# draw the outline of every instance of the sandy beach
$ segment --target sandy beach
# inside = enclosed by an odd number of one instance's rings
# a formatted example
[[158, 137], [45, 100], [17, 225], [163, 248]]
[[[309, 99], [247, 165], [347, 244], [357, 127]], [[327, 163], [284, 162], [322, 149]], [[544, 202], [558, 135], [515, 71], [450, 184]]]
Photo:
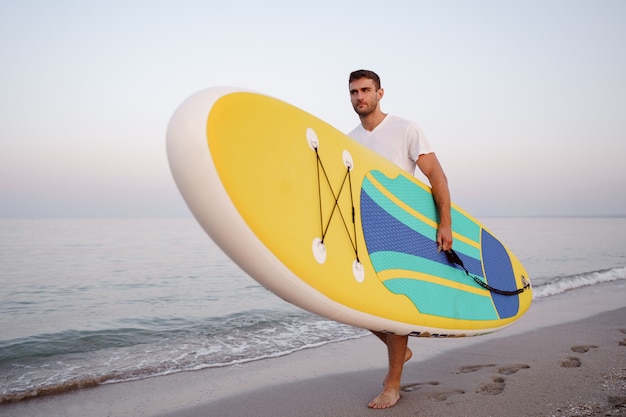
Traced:
[[379, 392], [386, 369], [385, 348], [373, 337], [367, 337], [298, 352], [284, 357], [253, 362], [242, 365], [191, 372], [116, 384], [110, 384], [0, 406], [2, 416], [148, 416], [152, 417], [263, 416], [453, 416], [626, 416], [626, 293], [624, 285], [611, 285], [583, 289], [536, 302], [522, 319], [505, 330], [486, 336], [461, 339], [409, 339], [415, 357], [405, 365], [401, 401], [389, 410], [369, 410], [365, 404]]

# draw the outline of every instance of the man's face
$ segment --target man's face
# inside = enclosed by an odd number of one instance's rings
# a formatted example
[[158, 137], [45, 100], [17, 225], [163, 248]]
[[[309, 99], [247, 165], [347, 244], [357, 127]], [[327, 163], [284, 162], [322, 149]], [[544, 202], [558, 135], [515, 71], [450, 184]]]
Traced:
[[349, 89], [352, 105], [356, 113], [360, 116], [366, 116], [374, 111], [378, 105], [378, 102], [382, 96], [382, 89], [376, 90], [375, 84], [373, 80], [366, 78], [362, 78], [352, 81], [349, 85]]

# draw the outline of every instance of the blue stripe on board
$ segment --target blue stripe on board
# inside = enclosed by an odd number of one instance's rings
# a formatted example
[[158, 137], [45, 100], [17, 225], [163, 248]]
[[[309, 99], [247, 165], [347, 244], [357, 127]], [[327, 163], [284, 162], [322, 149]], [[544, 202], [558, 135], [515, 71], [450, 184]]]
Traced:
[[452, 288], [418, 280], [398, 278], [385, 281], [385, 284], [389, 290], [395, 293], [407, 296], [418, 309], [421, 313], [443, 317], [467, 320], [497, 320], [498, 316], [493, 306], [488, 297], [466, 292], [460, 292]]
[[[400, 175], [393, 179], [386, 177], [381, 171], [371, 171], [370, 174], [384, 187], [410, 207], [426, 216], [437, 223], [438, 219], [432, 199], [432, 194], [413, 182], [408, 178]], [[452, 207], [451, 213], [453, 228], [455, 232], [467, 238], [479, 243], [481, 227], [474, 221]]]
[[[387, 197], [367, 178], [365, 178], [363, 183], [362, 188], [375, 203], [397, 219], [408, 225], [417, 232], [433, 240], [436, 240], [436, 229], [432, 226], [416, 218]], [[432, 196], [424, 190], [422, 191], [430, 201], [428, 205], [432, 206]], [[436, 223], [436, 220], [431, 219], [430, 216], [420, 212], [423, 215]], [[394, 192], [402, 192], [396, 189], [397, 190], [388, 190], [395, 196]], [[410, 206], [414, 209], [417, 207]]]
[[[391, 200], [380, 191], [377, 187], [373, 185], [369, 179], [365, 178], [362, 188], [375, 203], [393, 217], [418, 233], [436, 242], [436, 229], [432, 226], [421, 221]], [[480, 249], [470, 245], [460, 240], [455, 240], [454, 244], [454, 248], [457, 253], [466, 255], [477, 260], [481, 259]], [[408, 182], [406, 183], [420, 190], [425, 194], [427, 205], [433, 206], [432, 196], [424, 190], [412, 183]], [[478, 233], [474, 236], [470, 236], [471, 239], [478, 243], [480, 235]], [[457, 233], [457, 226], [453, 222], [453, 230]], [[416, 204], [412, 204], [412, 209], [417, 210]], [[388, 190], [391, 192], [401, 192], [396, 188], [395, 190]]]
[[[486, 230], [483, 230], [482, 235], [483, 260], [485, 271], [486, 279], [490, 286], [505, 291], [513, 291], [517, 290], [514, 272], [508, 253], [502, 244]], [[519, 310], [519, 295], [507, 296], [492, 293], [492, 298], [501, 319], [515, 316]]]
[[[445, 253], [437, 253], [437, 245], [434, 239], [425, 236], [410, 228], [389, 214], [381, 207], [363, 190], [361, 194], [361, 213], [363, 230], [367, 249], [370, 256], [376, 252], [397, 252], [409, 254], [445, 265], [449, 265]], [[482, 277], [482, 266], [480, 261], [460, 253], [459, 254], [466, 267], [472, 274]], [[415, 267], [406, 269], [422, 272], [429, 273], [427, 270], [419, 269], [420, 265], [416, 263]], [[379, 269], [375, 264], [375, 269]]]

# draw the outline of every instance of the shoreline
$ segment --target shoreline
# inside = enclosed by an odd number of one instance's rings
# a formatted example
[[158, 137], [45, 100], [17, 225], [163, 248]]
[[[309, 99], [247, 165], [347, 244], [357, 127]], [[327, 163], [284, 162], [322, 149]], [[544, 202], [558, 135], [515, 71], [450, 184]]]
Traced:
[[[499, 415], [496, 407], [506, 407], [508, 415], [580, 415], [564, 408], [586, 406], [604, 412], [626, 412], [624, 408], [609, 406], [611, 398], [618, 406], [626, 395], [626, 345], [626, 313], [626, 284], [620, 283], [590, 287], [535, 301], [527, 314], [511, 326], [490, 335], [460, 339], [409, 339], [415, 357], [405, 366], [402, 398], [398, 405], [388, 410], [368, 410], [366, 404], [379, 390], [385, 372], [386, 354], [383, 345], [373, 336], [334, 343], [280, 357], [226, 367], [187, 372], [128, 382], [104, 385], [0, 406], [3, 416], [171, 416], [265, 416], [296, 415], [301, 416], [362, 415], [372, 413], [395, 416]], [[542, 404], [528, 405], [528, 396], [544, 399]], [[563, 385], [553, 393], [555, 386]]]
[[161, 414], [160, 417], [243, 416], [267, 417], [280, 416], [352, 416], [377, 415], [401, 417], [418, 416], [439, 417], [462, 416], [626, 416], [626, 307], [576, 321], [481, 343], [468, 348], [455, 350], [441, 354], [430, 360], [405, 365], [401, 399], [395, 407], [385, 410], [371, 410], [366, 407], [367, 402], [378, 393], [385, 369], [378, 369], [346, 373], [275, 385], [175, 412]]

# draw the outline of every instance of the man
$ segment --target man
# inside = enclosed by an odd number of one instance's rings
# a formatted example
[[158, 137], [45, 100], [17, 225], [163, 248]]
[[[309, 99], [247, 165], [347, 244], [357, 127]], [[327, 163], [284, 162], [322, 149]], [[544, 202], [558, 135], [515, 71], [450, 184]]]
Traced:
[[[415, 123], [392, 115], [383, 113], [380, 107], [380, 102], [384, 94], [378, 75], [370, 70], [359, 70], [351, 73], [349, 79], [349, 89], [352, 105], [360, 120], [360, 124], [347, 135], [391, 160], [413, 176], [416, 167], [428, 178], [439, 217], [437, 236], [438, 250], [450, 250], [452, 246], [452, 238], [450, 208], [450, 198], [447, 180], [442, 168], [425, 135]], [[373, 331], [376, 336], [386, 344], [388, 352], [389, 368], [383, 383], [383, 391], [367, 405], [371, 408], [388, 408], [394, 406], [400, 398], [400, 388], [403, 365], [413, 354], [407, 346], [409, 336], [383, 334]]]

